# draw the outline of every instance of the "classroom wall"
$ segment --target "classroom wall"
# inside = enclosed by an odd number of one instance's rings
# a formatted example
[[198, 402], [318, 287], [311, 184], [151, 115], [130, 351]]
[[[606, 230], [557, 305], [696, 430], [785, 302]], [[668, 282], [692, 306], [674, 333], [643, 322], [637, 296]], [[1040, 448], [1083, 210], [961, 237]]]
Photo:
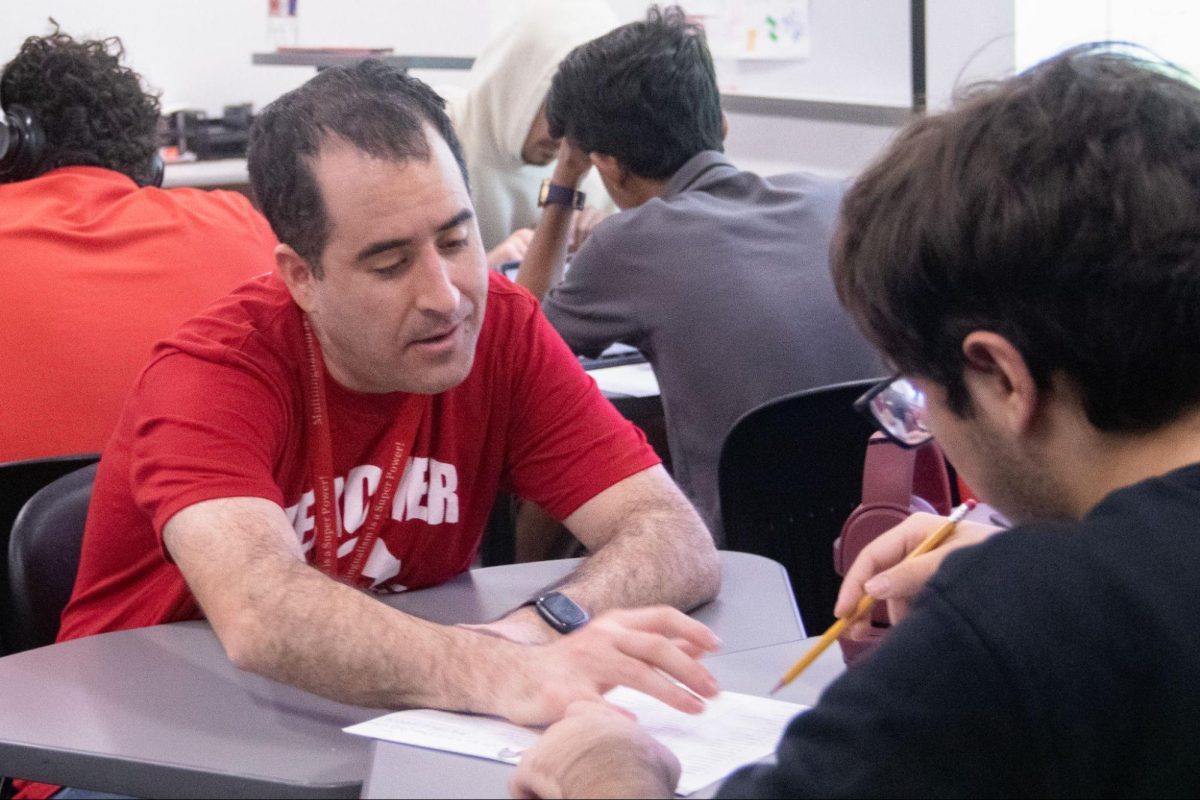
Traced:
[[[206, 0], [186, 3], [175, 0], [4, 0], [0, 5], [0, 61], [13, 57], [25, 35], [47, 33], [52, 15], [69, 34], [88, 37], [119, 35], [125, 44], [128, 63], [144, 75], [150, 85], [162, 91], [164, 108], [191, 107], [219, 115], [224, 104], [252, 102], [256, 109], [308, 79], [314, 71], [306, 67], [253, 66], [250, 54], [275, 48], [268, 36], [267, 0]], [[493, 31], [508, 21], [511, 3], [492, 0], [372, 0], [304, 0], [298, 4], [298, 46], [392, 46], [398, 53], [471, 56], [479, 51]], [[461, 82], [464, 73], [414, 73], [431, 82]]]
[[[8, 61], [26, 35], [46, 32], [51, 15], [70, 33], [81, 36], [121, 35], [127, 50], [127, 61], [161, 91], [164, 108], [192, 107], [218, 116], [225, 104], [251, 102], [258, 108], [312, 75], [309, 68], [252, 66], [250, 55], [274, 48], [268, 34], [266, 0], [207, 0], [203, 3], [164, 2], [160, 0], [9, 0], [0, 6], [0, 60]], [[328, 0], [303, 0], [299, 5], [297, 44], [304, 46], [390, 46], [405, 54], [475, 55], [492, 35], [520, 14], [527, 0]], [[740, 165], [766, 173], [805, 169], [844, 177], [856, 173], [877, 154], [895, 130], [895, 124], [847, 120], [828, 113], [804, 116], [769, 108], [752, 111], [731, 111], [727, 151]], [[932, 107], [945, 102], [955, 84], [965, 78], [1007, 74], [1013, 67], [1012, 25], [1014, 0], [928, 0], [929, 89]], [[642, 16], [646, 0], [608, 0], [622, 21]], [[465, 84], [466, 72], [415, 72], [432, 84]], [[837, 3], [841, 0], [813, 0], [814, 4]], [[908, 0], [871, 0], [906, 4]]]
[[[851, 177], [872, 161], [898, 128], [895, 122], [857, 121], [838, 115], [836, 108], [800, 116], [776, 113], [731, 113], [727, 151], [743, 166], [767, 175], [799, 168], [838, 177]], [[926, 20], [928, 108], [945, 108], [957, 88], [978, 80], [1007, 76], [1014, 71], [1013, 0], [927, 0]]]

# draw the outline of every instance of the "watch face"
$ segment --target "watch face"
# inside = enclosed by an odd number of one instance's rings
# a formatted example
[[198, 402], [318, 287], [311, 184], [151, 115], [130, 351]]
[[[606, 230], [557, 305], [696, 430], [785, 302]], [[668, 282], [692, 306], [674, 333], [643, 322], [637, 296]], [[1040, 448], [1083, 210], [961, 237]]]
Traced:
[[552, 592], [539, 599], [538, 604], [563, 627], [561, 629], [572, 630], [584, 624], [588, 618], [586, 612], [566, 596], [557, 592]]

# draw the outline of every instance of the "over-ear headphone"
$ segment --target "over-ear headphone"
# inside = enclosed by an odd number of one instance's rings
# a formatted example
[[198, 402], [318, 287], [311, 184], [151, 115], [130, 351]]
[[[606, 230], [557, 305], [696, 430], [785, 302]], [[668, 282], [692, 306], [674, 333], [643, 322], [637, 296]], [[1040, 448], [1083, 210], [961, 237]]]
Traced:
[[151, 156], [149, 171], [149, 178], [148, 182], [139, 185], [146, 186], [161, 187], [162, 185], [165, 173], [165, 163], [156, 147]]
[[15, 105], [10, 108], [0, 108], [0, 181], [5, 182], [21, 181], [35, 176], [39, 165], [44, 157], [46, 141], [44, 131], [31, 110], [21, 105]]
[[[922, 511], [944, 515], [950, 513], [952, 502], [949, 476], [944, 455], [934, 441], [913, 449], [901, 448], [881, 433], [874, 433], [868, 441], [863, 476], [862, 502], [848, 517], [834, 546], [834, 566], [837, 573], [844, 576], [862, 550], [878, 536], [897, 525], [914, 512]], [[877, 603], [872, 612], [871, 638], [856, 642], [844, 636], [840, 639], [845, 661], [849, 663], [874, 646], [890, 624], [885, 603]]]
[[[46, 138], [44, 130], [32, 111], [26, 107], [16, 104], [7, 108], [3, 107], [3, 102], [0, 98], [0, 183], [23, 181], [37, 176], [46, 153]], [[147, 170], [148, 182], [138, 182], [143, 186], [161, 186], [164, 177], [165, 165], [156, 148], [151, 157]]]

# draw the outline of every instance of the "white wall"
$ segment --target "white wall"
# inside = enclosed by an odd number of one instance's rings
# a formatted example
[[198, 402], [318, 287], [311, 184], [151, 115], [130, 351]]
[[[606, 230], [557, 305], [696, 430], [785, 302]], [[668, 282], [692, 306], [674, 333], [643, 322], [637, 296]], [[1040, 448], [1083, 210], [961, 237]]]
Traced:
[[[164, 107], [196, 107], [218, 115], [225, 104], [251, 102], [257, 108], [312, 76], [311, 68], [251, 66], [250, 54], [269, 50], [265, 0], [207, 0], [187, 3], [167, 0], [0, 0], [0, 62], [11, 58], [26, 35], [46, 32], [50, 15], [76, 36], [120, 35], [127, 48], [127, 62], [144, 75], [150, 85], [162, 91]], [[299, 46], [389, 46], [404, 54], [475, 55], [492, 34], [519, 14], [526, 0], [305, 0], [299, 3]], [[837, 175], [854, 174], [873, 158], [894, 131], [894, 126], [756, 113], [733, 112], [727, 150], [742, 166], [768, 173], [805, 169]], [[946, 96], [966, 65], [969, 77], [1011, 72], [1013, 60], [1011, 35], [1014, 0], [928, 0], [929, 91], [934, 106]], [[621, 20], [631, 20], [643, 15], [646, 0], [609, 0]], [[465, 72], [416, 73], [434, 84], [464, 82]], [[823, 34], [814, 28], [814, 43]], [[999, 36], [1001, 41], [979, 49]]]
[[730, 112], [726, 153], [739, 167], [766, 175], [802, 170], [839, 178], [853, 175], [866, 166], [885, 145], [896, 129], [892, 126], [759, 113]]
[[1014, 0], [927, 0], [926, 22], [928, 107], [934, 110], [947, 107], [956, 89], [978, 81], [1006, 77], [1014, 73], [1015, 65], [1015, 25]]
[[[268, 40], [266, 0], [31, 0], [1, 0], [0, 5], [0, 61], [8, 62], [26, 35], [46, 33], [52, 15], [69, 34], [85, 37], [119, 35], [125, 44], [128, 64], [143, 74], [151, 86], [162, 91], [164, 107], [195, 107], [217, 115], [225, 104], [251, 102], [258, 108], [312, 76], [311, 68], [252, 66], [250, 54], [274, 49]], [[508, 19], [503, 13], [513, 4], [500, 0], [304, 0], [298, 4], [298, 44], [302, 46], [390, 46], [405, 54], [474, 55], [485, 43], [493, 28]], [[422, 74], [430, 82], [461, 81], [461, 73]]]
[[1200, 5], [1193, 0], [1015, 0], [1018, 36], [1017, 47], [1017, 63], [1020, 68], [1029, 66], [1069, 46], [1088, 41], [1117, 40], [1134, 42], [1175, 63], [1200, 78], [1200, 50], [1196, 47], [1200, 33]]

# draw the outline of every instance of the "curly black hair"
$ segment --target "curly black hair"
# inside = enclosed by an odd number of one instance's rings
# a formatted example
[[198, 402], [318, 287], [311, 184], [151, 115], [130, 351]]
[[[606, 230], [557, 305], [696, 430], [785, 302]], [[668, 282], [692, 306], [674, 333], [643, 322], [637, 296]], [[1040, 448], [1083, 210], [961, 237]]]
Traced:
[[63, 166], [97, 166], [124, 173], [142, 185], [150, 180], [151, 158], [156, 148], [156, 130], [160, 107], [158, 96], [144, 90], [141, 75], [120, 63], [125, 51], [119, 38], [78, 41], [60, 30], [54, 20], [51, 34], [26, 38], [16, 57], [5, 66], [0, 82], [0, 96], [6, 108], [19, 104], [31, 110], [45, 131], [46, 155], [38, 166], [38, 175]]

